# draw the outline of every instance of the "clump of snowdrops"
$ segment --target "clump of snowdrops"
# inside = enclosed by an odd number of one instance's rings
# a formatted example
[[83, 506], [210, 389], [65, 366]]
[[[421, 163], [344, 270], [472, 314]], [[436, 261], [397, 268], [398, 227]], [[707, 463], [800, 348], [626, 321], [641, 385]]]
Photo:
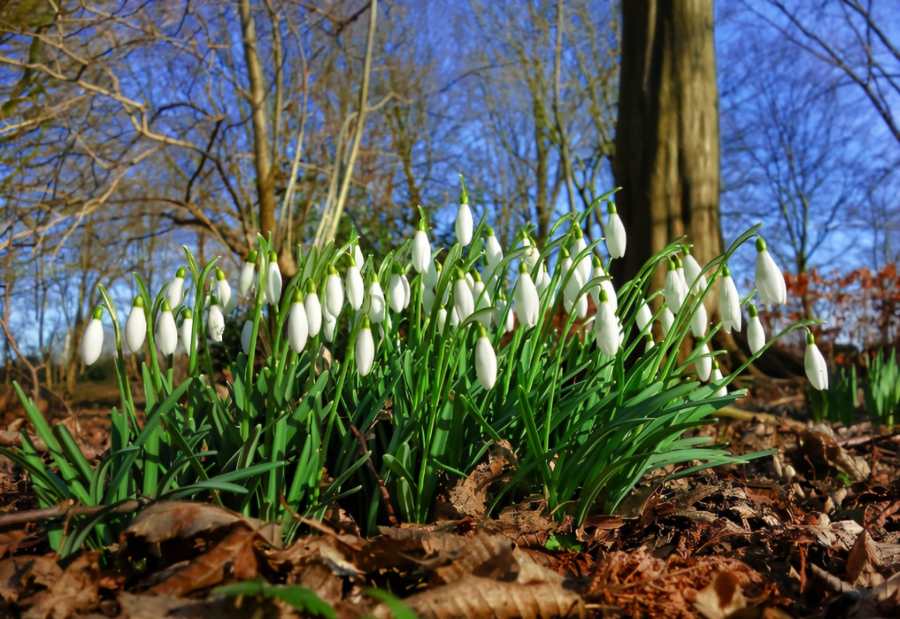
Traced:
[[[508, 441], [517, 459], [508, 481], [492, 498], [491, 510], [537, 492], [555, 514], [581, 521], [592, 511], [611, 512], [648, 473], [668, 467], [672, 477], [761, 455], [736, 456], [690, 431], [713, 422], [715, 411], [744, 395], [728, 385], [780, 335], [811, 323], [798, 323], [767, 341], [749, 293], [741, 297], [728, 271], [727, 262], [742, 244], [756, 238], [756, 292], [762, 305], [786, 302], [784, 279], [754, 227], [737, 239], [723, 255], [703, 266], [677, 241], [653, 256], [631, 282], [612, 282], [608, 266], [626, 253], [626, 233], [608, 193], [591, 206], [605, 217], [605, 240], [587, 243], [582, 230], [588, 211], [557, 220], [544, 247], [539, 247], [526, 226], [507, 249], [483, 220], [476, 227], [464, 184], [451, 248], [433, 247], [424, 211], [414, 236], [400, 243], [379, 262], [362, 254], [357, 239], [300, 254], [297, 274], [285, 283], [275, 255], [261, 236], [238, 274], [223, 272], [216, 261], [200, 266], [185, 247], [186, 265], [153, 297], [136, 273], [137, 295], [125, 319], [105, 290], [83, 338], [84, 361], [90, 365], [101, 355], [105, 321], [113, 326], [121, 404], [111, 412], [111, 445], [98, 462], [88, 462], [63, 424], [51, 429], [31, 403], [27, 412], [50, 453], [43, 458], [23, 433], [23, 448], [2, 450], [30, 473], [36, 493], [45, 506], [69, 499], [104, 509], [52, 533], [52, 543], [66, 555], [84, 544], [109, 545], [131, 517], [115, 507], [132, 498], [199, 497], [256, 517], [283, 521], [286, 538], [294, 533], [298, 515], [321, 518], [329, 506], [339, 503], [366, 531], [392, 519], [411, 522], [429, 521], [437, 494], [471, 473], [495, 442]], [[740, 331], [745, 308], [749, 313], [748, 336], [753, 356], [725, 377], [709, 344], [717, 330]], [[809, 335], [807, 370], [813, 387], [827, 387], [825, 362]], [[649, 290], [651, 274], [661, 263], [668, 269], [664, 290]], [[719, 323], [711, 324], [704, 298], [717, 287]], [[222, 348], [230, 323], [240, 330], [240, 349]], [[132, 401], [131, 380], [141, 384], [147, 404], [140, 411]], [[138, 356], [141, 375], [129, 376], [124, 355]], [[186, 367], [186, 378], [175, 381], [178, 367]]]

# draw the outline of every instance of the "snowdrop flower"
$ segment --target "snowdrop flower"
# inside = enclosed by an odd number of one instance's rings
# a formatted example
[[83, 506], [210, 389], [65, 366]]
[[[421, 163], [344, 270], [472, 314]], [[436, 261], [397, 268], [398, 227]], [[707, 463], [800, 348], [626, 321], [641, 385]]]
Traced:
[[601, 289], [606, 291], [609, 302], [616, 312], [618, 307], [617, 293], [602, 265], [600, 259], [596, 255], [592, 257], [593, 263], [593, 267], [592, 278], [606, 277], [600, 282], [599, 287], [592, 287], [591, 292], [592, 298], [596, 307], [599, 307], [599, 292]]
[[411, 260], [412, 265], [416, 272], [422, 274], [426, 273], [432, 261], [432, 257], [431, 248], [427, 233], [427, 224], [423, 217], [419, 222], [417, 231], [413, 239]]
[[606, 225], [604, 229], [606, 244], [611, 258], [620, 258], [624, 255], [626, 247], [626, 235], [624, 226], [618, 214], [614, 203], [609, 203], [609, 217]]
[[540, 303], [537, 289], [527, 268], [527, 264], [522, 261], [519, 266], [520, 270], [519, 277], [515, 287], [514, 298], [515, 310], [519, 323], [527, 328], [534, 327], [538, 322], [540, 307]]
[[673, 325], [675, 316], [672, 312], [668, 307], [664, 307], [660, 315], [660, 322], [662, 330], [664, 336], [666, 336]]
[[550, 277], [545, 263], [541, 262], [540, 267], [538, 270], [538, 280], [535, 281], [536, 288], [538, 292], [539, 296], [543, 296], [546, 290], [550, 287], [551, 281], [551, 277]]
[[694, 364], [697, 375], [701, 381], [705, 382], [709, 381], [712, 369], [712, 364], [713, 360], [710, 354], [708, 344], [703, 344], [699, 356], [695, 358]]
[[406, 290], [402, 283], [402, 275], [398, 273], [393, 273], [390, 278], [388, 286], [388, 298], [391, 309], [396, 313], [401, 312], [406, 305]]
[[592, 255], [589, 253], [585, 254], [582, 258], [578, 259], [578, 257], [583, 251], [587, 249], [587, 244], [580, 228], [576, 228], [577, 232], [574, 233], [574, 240], [572, 246], [571, 253], [573, 260], [577, 259], [576, 266], [581, 276], [583, 282], [590, 281], [592, 274]]
[[423, 278], [423, 282], [425, 286], [432, 289], [437, 285], [442, 267], [440, 263], [436, 263], [434, 260], [430, 260], [427, 270], [426, 270]]
[[134, 353], [138, 352], [143, 344], [147, 331], [147, 324], [144, 306], [144, 301], [142, 296], [138, 295], [135, 298], [125, 326], [125, 341], [128, 351]]
[[521, 240], [522, 246], [525, 250], [522, 257], [528, 267], [529, 271], [533, 270], [538, 260], [540, 255], [537, 249], [531, 241], [527, 233], [523, 232]]
[[766, 336], [755, 306], [753, 303], [750, 303], [748, 309], [750, 318], [749, 319], [747, 329], [747, 338], [751, 354], [755, 354], [762, 349], [766, 341]]
[[678, 313], [685, 300], [687, 292], [682, 279], [679, 275], [677, 271], [676, 263], [670, 258], [668, 261], [668, 269], [663, 292], [666, 304], [673, 313]]
[[486, 390], [490, 390], [496, 382], [497, 376], [497, 361], [495, 352], [489, 340], [484, 325], [478, 325], [479, 335], [476, 343], [475, 358], [475, 363], [476, 375], [481, 386]]
[[487, 226], [487, 232], [484, 240], [485, 256], [489, 270], [493, 273], [499, 265], [503, 258], [503, 251], [492, 227]]
[[443, 306], [439, 308], [436, 319], [437, 319], [437, 327], [438, 333], [443, 334], [446, 324], [447, 317], [448, 313], [445, 307]]
[[726, 264], [723, 269], [723, 278], [721, 284], [719, 299], [719, 309], [724, 329], [726, 333], [731, 333], [732, 329], [740, 333], [742, 326], [742, 318], [740, 304], [740, 296]]
[[193, 323], [192, 312], [190, 308], [184, 308], [184, 316], [180, 330], [180, 338], [182, 347], [185, 353], [189, 354], [191, 350], [191, 343], [193, 331]]
[[333, 343], [337, 325], [337, 318], [331, 315], [326, 308], [323, 312], [323, 320], [322, 331], [325, 341], [329, 343]]
[[563, 247], [560, 249], [561, 265], [561, 281], [565, 281], [565, 285], [563, 289], [563, 295], [565, 300], [572, 304], [577, 298], [584, 282], [577, 268], [573, 268], [573, 262], [568, 251]]
[[811, 332], [807, 331], [807, 346], [805, 354], [805, 370], [809, 381], [812, 387], [817, 390], [827, 390], [829, 381], [827, 364], [822, 354], [815, 343], [815, 339]]
[[652, 334], [648, 333], [645, 337], [645, 346], [644, 353], [647, 354], [655, 347], [655, 343], [653, 339]]
[[475, 308], [472, 290], [467, 281], [461, 269], [457, 268], [457, 276], [453, 286], [454, 302], [454, 310], [457, 312], [459, 321], [463, 322], [473, 313]]
[[374, 361], [375, 347], [369, 317], [365, 315], [362, 318], [362, 324], [357, 336], [355, 347], [356, 364], [358, 373], [362, 376], [366, 376], [371, 371]]
[[[511, 310], [507, 312], [506, 310], [508, 303], [506, 295], [501, 291], [498, 295], [497, 309], [494, 314], [494, 319], [498, 325], [502, 325], [506, 333], [510, 332], [514, 329], [515, 321], [514, 312]], [[506, 314], [506, 318], [505, 323], [502, 322], [504, 318], [504, 311]]]
[[216, 293], [224, 309], [225, 313], [229, 313], [234, 307], [236, 300], [233, 295], [231, 287], [226, 278], [224, 271], [220, 268], [216, 268]]
[[92, 317], [87, 326], [82, 337], [81, 348], [81, 352], [83, 363], [87, 366], [93, 365], [99, 358], [103, 348], [104, 330], [101, 320], [103, 315], [102, 307], [97, 306], [94, 311]]
[[707, 311], [703, 302], [700, 302], [696, 310], [691, 318], [691, 331], [696, 338], [703, 338], [706, 334], [709, 321]]
[[169, 303], [170, 308], [178, 307], [182, 303], [184, 292], [184, 285], [186, 273], [186, 267], [180, 267], [176, 272], [176, 274], [169, 286], [167, 292], [166, 299]]
[[157, 324], [156, 343], [161, 353], [166, 356], [174, 354], [177, 348], [178, 342], [178, 332], [172, 311], [167, 300], [164, 300], [161, 307], [162, 311]]
[[338, 273], [334, 266], [332, 265], [326, 278], [324, 295], [325, 305], [325, 309], [333, 316], [339, 316], [343, 307], [344, 299], [344, 293], [342, 284]]
[[409, 281], [407, 277], [404, 273], [401, 273], [400, 280], [404, 290], [404, 303], [402, 309], [407, 309], [411, 302], [411, 287]]
[[384, 321], [386, 314], [386, 299], [380, 283], [376, 278], [371, 283], [369, 289], [369, 306], [368, 315], [369, 321], [373, 324], [378, 324]]
[[252, 340], [253, 326], [253, 319], [249, 319], [244, 322], [241, 333], [240, 339], [242, 351], [245, 356], [249, 355]]
[[[709, 382], [717, 382], [722, 380], [723, 376], [720, 369], [717, 361], [714, 358], [712, 361], [712, 375]], [[724, 384], [713, 393], [713, 397], [722, 397], [727, 395], [727, 389]]]
[[649, 307], [644, 299], [641, 299], [641, 301], [637, 311], [636, 319], [636, 323], [640, 331], [643, 332], [647, 326], [652, 322], [653, 314]]
[[421, 290], [421, 296], [423, 308], [426, 315], [430, 315], [432, 311], [435, 299], [435, 293], [432, 288], [428, 287], [423, 284]]
[[767, 250], [765, 241], [761, 237], [757, 237], [756, 245], [757, 251], [755, 270], [755, 276], [756, 286], [761, 302], [767, 306], [774, 304], [785, 304], [787, 298], [785, 278]]
[[689, 252], [686, 246], [684, 252], [684, 261], [683, 259], [685, 279], [691, 294], [697, 295], [705, 289], [707, 285], [707, 281], [705, 276], [701, 275], [702, 269], [698, 262]]
[[288, 337], [289, 343], [293, 351], [298, 354], [302, 354], [305, 349], [309, 335], [309, 321], [303, 295], [299, 289], [295, 289], [291, 307], [288, 318]]
[[239, 291], [242, 296], [247, 296], [252, 287], [256, 271], [256, 263], [258, 258], [258, 254], [255, 250], [250, 252], [246, 260], [243, 265], [239, 278]]
[[469, 245], [472, 240], [474, 226], [474, 222], [472, 212], [468, 202], [468, 196], [464, 186], [460, 198], [460, 202], [455, 225], [455, 230], [458, 242], [463, 246]]
[[[475, 270], [474, 275], [473, 298], [475, 302], [475, 311], [484, 310], [491, 307], [491, 302], [484, 283], [479, 273]], [[490, 328], [492, 317], [491, 312], [483, 312], [478, 320], [486, 328]]]
[[351, 263], [347, 271], [346, 278], [346, 290], [348, 302], [354, 311], [358, 311], [364, 302], [365, 294], [365, 286], [359, 268], [351, 255], [350, 259]]
[[323, 309], [313, 281], [308, 279], [307, 286], [307, 291], [305, 297], [305, 308], [307, 317], [308, 333], [310, 337], [314, 337], [318, 335], [321, 329]]
[[277, 253], [271, 251], [268, 256], [269, 260], [268, 271], [266, 286], [266, 299], [271, 303], [276, 305], [280, 302], [283, 285], [282, 275], [278, 263]]
[[225, 328], [225, 322], [222, 310], [215, 296], [211, 296], [210, 305], [207, 318], [207, 328], [210, 339], [216, 342], [222, 342]]
[[355, 264], [362, 268], [365, 262], [365, 258], [362, 252], [357, 239], [357, 241], [353, 245], [353, 257]]
[[621, 344], [622, 340], [621, 327], [605, 291], [601, 289], [600, 294], [600, 303], [594, 324], [594, 333], [596, 342], [601, 351], [607, 355], [615, 355]]

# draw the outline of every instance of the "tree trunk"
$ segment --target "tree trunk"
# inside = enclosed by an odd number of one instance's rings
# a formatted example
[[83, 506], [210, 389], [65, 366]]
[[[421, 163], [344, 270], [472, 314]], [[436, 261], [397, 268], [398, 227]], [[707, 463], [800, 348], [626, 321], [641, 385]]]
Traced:
[[[648, 258], [676, 237], [686, 234], [695, 257], [701, 266], [722, 252], [722, 239], [719, 224], [719, 144], [718, 99], [715, 66], [712, 0], [630, 0], [622, 3], [622, 47], [616, 145], [615, 178], [622, 189], [617, 195], [617, 205], [628, 235], [628, 251], [618, 265], [613, 263], [619, 283], [633, 277]], [[665, 269], [658, 269], [653, 278], [653, 289], [663, 288]]]

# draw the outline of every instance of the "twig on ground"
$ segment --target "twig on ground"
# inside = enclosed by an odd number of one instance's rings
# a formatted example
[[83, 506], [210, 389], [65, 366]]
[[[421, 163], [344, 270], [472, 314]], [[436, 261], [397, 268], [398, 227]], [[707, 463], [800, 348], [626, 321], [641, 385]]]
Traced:
[[[399, 526], [399, 522], [394, 513], [393, 508], [390, 502], [390, 495], [382, 479], [375, 468], [370, 457], [365, 463], [367, 467], [372, 473], [376, 480], [382, 495], [390, 522], [394, 526]], [[367, 455], [369, 452], [365, 441], [357, 429], [353, 424], [348, 424], [351, 430], [357, 438], [361, 446], [361, 452], [363, 456]]]
[[0, 527], [61, 517], [69, 518], [77, 516], [91, 515], [106, 510], [110, 513], [124, 513], [133, 512], [145, 505], [146, 501], [131, 499], [116, 505], [85, 506], [77, 504], [72, 500], [64, 501], [53, 507], [9, 513], [0, 515]]

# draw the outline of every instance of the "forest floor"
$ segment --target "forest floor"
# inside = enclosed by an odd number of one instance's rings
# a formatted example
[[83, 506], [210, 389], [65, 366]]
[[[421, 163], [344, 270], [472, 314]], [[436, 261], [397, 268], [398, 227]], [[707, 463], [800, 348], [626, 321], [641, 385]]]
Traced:
[[[428, 526], [385, 527], [374, 537], [362, 537], [353, 522], [336, 509], [321, 523], [304, 522], [304, 533], [286, 548], [278, 545], [279, 533], [269, 525], [203, 503], [167, 502], [144, 509], [120, 540], [103, 554], [88, 551], [61, 565], [47, 546], [44, 519], [20, 518], [38, 506], [27, 480], [7, 461], [0, 459], [0, 617], [290, 617], [294, 616], [553, 617], [678, 617], [683, 618], [898, 617], [900, 608], [900, 434], [875, 430], [865, 422], [847, 428], [798, 422], [802, 398], [783, 383], [759, 391], [740, 406], [765, 414], [746, 416], [736, 412], [710, 428], [718, 440], [728, 440], [739, 454], [778, 447], [778, 455], [673, 481], [660, 477], [643, 482], [617, 516], [594, 516], [578, 528], [554, 520], [538, 498], [486, 519], [484, 514], [490, 488], [509, 475], [509, 460], [500, 448], [467, 480], [448, 494], [440, 512], [454, 515]], [[103, 451], [106, 439], [105, 414], [97, 408], [76, 408], [74, 418], [65, 419], [87, 450]], [[22, 421], [7, 416], [0, 429], [16, 430]]]

